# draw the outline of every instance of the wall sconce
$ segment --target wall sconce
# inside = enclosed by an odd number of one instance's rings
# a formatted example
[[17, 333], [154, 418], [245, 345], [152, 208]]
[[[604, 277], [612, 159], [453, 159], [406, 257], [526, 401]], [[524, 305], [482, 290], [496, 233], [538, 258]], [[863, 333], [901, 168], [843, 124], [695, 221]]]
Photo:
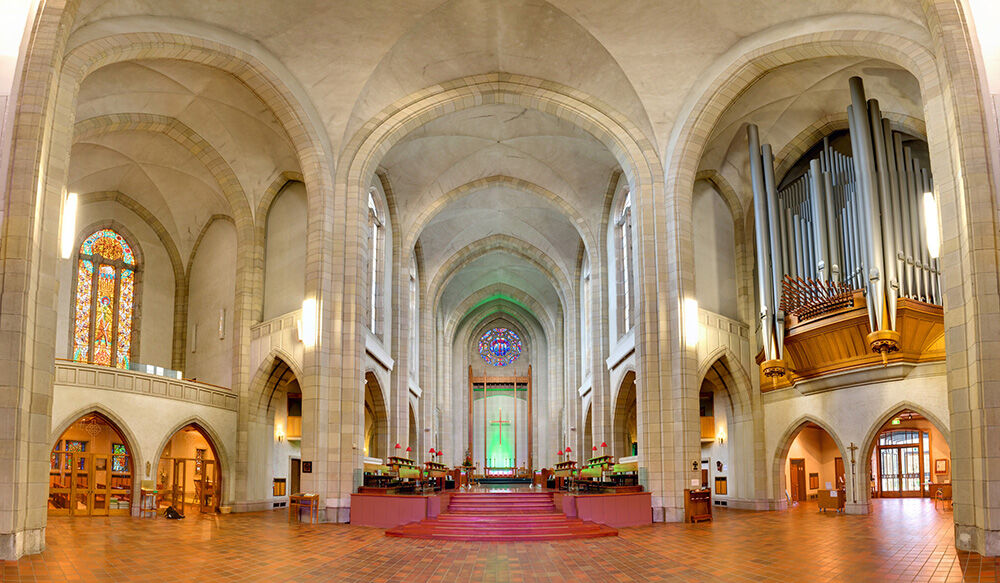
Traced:
[[725, 441], [725, 437], [726, 437], [724, 432], [720, 430], [717, 434], [717, 440], [719, 444], [719, 445], [723, 445]]
[[308, 298], [303, 300], [300, 319], [298, 322], [298, 331], [299, 341], [303, 343], [304, 347], [311, 348], [315, 345], [317, 333], [317, 307], [315, 298]]
[[696, 348], [699, 341], [700, 331], [700, 325], [698, 319], [699, 312], [697, 299], [688, 298], [683, 301], [683, 326], [685, 338], [685, 342], [688, 348]]
[[61, 252], [62, 258], [67, 259], [71, 257], [73, 251], [76, 228], [76, 223], [78, 204], [78, 194], [71, 192], [67, 194], [63, 209], [61, 237], [60, 236]]
[[282, 425], [276, 423], [275, 428], [275, 437], [278, 442], [282, 442], [285, 438], [285, 434]]

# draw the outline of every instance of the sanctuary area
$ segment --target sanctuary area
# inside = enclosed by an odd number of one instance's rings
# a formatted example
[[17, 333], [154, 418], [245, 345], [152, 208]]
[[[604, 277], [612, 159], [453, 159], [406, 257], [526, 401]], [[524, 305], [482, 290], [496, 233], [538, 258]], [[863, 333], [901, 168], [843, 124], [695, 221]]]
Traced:
[[988, 580], [1000, 555], [1000, 124], [1000, 10], [994, 0], [373, 0], [369, 1], [9, 0], [0, 17], [0, 580], [602, 580]]

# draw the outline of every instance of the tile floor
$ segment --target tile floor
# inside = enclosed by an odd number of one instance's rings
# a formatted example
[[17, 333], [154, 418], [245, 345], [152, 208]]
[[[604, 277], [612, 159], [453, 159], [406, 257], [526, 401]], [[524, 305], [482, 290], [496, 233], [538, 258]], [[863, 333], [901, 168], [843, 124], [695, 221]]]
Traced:
[[288, 525], [285, 512], [190, 517], [180, 521], [142, 519], [125, 517], [82, 519], [51, 517], [47, 526], [48, 547], [44, 553], [1, 565], [0, 582], [86, 581], [133, 582], [186, 581], [213, 582], [238, 581], [439, 582], [598, 581], [606, 583], [629, 581], [948, 581], [995, 582], [998, 561], [955, 551], [950, 512], [936, 511], [929, 500], [877, 500], [874, 515], [863, 517], [820, 513], [812, 503], [784, 512], [717, 511], [715, 522], [696, 525], [667, 524], [621, 529], [619, 537], [549, 543], [462, 543], [386, 538], [383, 530], [345, 525]]

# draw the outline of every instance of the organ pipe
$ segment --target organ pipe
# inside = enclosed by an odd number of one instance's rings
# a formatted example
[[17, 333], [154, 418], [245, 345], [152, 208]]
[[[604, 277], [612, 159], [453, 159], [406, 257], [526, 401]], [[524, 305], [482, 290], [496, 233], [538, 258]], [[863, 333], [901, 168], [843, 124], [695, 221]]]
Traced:
[[883, 116], [877, 99], [867, 99], [860, 77], [849, 81], [850, 103], [847, 107], [851, 155], [838, 151], [827, 136], [802, 173], [787, 178], [780, 184], [776, 181], [770, 144], [761, 144], [757, 126], [747, 126], [754, 205], [761, 308], [761, 330], [766, 362], [762, 364], [765, 374], [773, 379], [784, 374], [783, 342], [786, 307], [800, 322], [804, 314], [821, 313], [823, 305], [835, 305], [831, 298], [849, 296], [852, 290], [863, 290], [867, 300], [870, 328], [869, 345], [886, 360], [886, 355], [898, 349], [899, 334], [896, 330], [896, 310], [898, 297], [940, 304], [939, 266], [927, 249], [922, 197], [933, 188], [932, 177], [908, 144], [912, 138], [892, 129], [890, 121]]

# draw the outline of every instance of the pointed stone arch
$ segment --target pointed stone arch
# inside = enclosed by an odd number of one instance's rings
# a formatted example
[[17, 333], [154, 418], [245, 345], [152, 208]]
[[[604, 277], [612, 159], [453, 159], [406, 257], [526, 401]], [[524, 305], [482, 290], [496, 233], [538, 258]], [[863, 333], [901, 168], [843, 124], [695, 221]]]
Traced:
[[[613, 440], [611, 444], [612, 449], [609, 453], [617, 457], [629, 456], [633, 455], [631, 448], [631, 441], [625, 437], [630, 436], [638, 443], [638, 386], [635, 369], [629, 368], [623, 376], [615, 395], [615, 406], [613, 416]], [[635, 427], [631, 426], [634, 418]]]
[[[365, 426], [363, 431], [365, 442], [364, 450], [368, 450], [366, 456], [371, 457], [380, 457], [384, 459], [393, 454], [390, 448], [389, 441], [388, 415], [386, 403], [388, 402], [385, 391], [373, 370], [368, 370], [365, 374], [365, 387], [363, 405], [365, 412]], [[370, 414], [371, 425], [368, 424]]]
[[[835, 444], [842, 458], [846, 460], [851, 456], [845, 456], [843, 452], [847, 451], [838, 435], [828, 423], [813, 415], [807, 414], [799, 417], [787, 427], [778, 440], [772, 459], [772, 497], [781, 506], [786, 498], [783, 489], [786, 477], [785, 464], [791, 445], [800, 432], [810, 424], [815, 424], [828, 434]], [[854, 493], [853, 480], [847, 480], [846, 496], [849, 500]]]

